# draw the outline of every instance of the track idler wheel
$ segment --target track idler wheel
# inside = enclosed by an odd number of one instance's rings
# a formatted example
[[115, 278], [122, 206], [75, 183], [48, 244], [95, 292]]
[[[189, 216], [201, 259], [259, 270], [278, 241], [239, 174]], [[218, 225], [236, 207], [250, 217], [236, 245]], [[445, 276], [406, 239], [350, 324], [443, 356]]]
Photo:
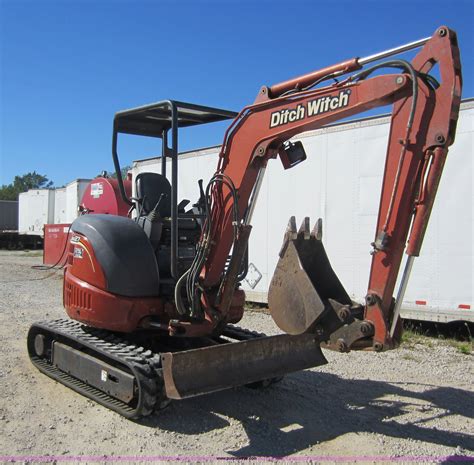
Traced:
[[282, 247], [279, 253], [279, 260], [269, 288], [268, 302], [271, 315], [278, 327], [288, 334], [293, 335], [299, 335], [312, 330], [326, 313], [332, 310], [334, 301], [341, 305], [352, 305], [351, 300], [332, 268], [322, 242], [322, 220], [319, 218], [311, 232], [309, 216], [305, 218], [299, 230], [297, 232], [295, 216], [292, 216], [289, 221]]

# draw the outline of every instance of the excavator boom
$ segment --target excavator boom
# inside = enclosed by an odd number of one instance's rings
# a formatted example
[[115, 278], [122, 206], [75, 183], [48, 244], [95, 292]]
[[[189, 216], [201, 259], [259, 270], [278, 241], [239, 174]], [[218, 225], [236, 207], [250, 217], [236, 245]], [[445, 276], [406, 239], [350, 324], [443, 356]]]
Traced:
[[[379, 106], [393, 104], [392, 117], [378, 218], [373, 246], [373, 258], [363, 319], [373, 334], [370, 345], [375, 351], [397, 347], [400, 335], [394, 315], [403, 299], [402, 295], [393, 303], [394, 288], [407, 241], [408, 268], [402, 281], [402, 290], [405, 285], [413, 259], [419, 253], [449, 145], [453, 143], [461, 96], [461, 68], [456, 34], [443, 25], [431, 36], [403, 47], [362, 59], [355, 59], [261, 90], [255, 102], [241, 111], [227, 132], [221, 149], [218, 169], [209, 188], [210, 200], [209, 231], [203, 235], [204, 258], [188, 279], [200, 289], [192, 298], [201, 301], [206, 317], [202, 330], [225, 320], [229, 307], [229, 297], [236, 285], [236, 276], [250, 232], [249, 218], [268, 160], [279, 157], [286, 170], [305, 160], [303, 144], [290, 142], [292, 137]], [[269, 304], [271, 312], [281, 329], [292, 334], [309, 331], [315, 328], [329, 307], [344, 306], [349, 315], [342, 322], [345, 326], [351, 319], [350, 301], [337, 301], [340, 284], [333, 279], [334, 289], [325, 282], [323, 294], [317, 293], [321, 283], [314, 282], [320, 263], [302, 255], [304, 247], [309, 255], [314, 247], [305, 247], [294, 229], [286, 239], [296, 247], [283, 247], [277, 272], [269, 291]], [[351, 75], [326, 87], [312, 87], [323, 81], [346, 74], [381, 56], [385, 57], [398, 51], [422, 45], [423, 47], [411, 62], [392, 58]], [[288, 270], [306, 262], [309, 268], [300, 273], [301, 281], [288, 280]], [[371, 76], [381, 68], [400, 69], [402, 73]], [[440, 83], [428, 73], [437, 64], [441, 78]], [[233, 253], [230, 265], [226, 268], [228, 253]], [[315, 301], [320, 301], [320, 311], [315, 312]], [[302, 231], [309, 242], [311, 233]], [[295, 298], [295, 289], [302, 288]], [[335, 325], [327, 323], [332, 332]], [[327, 332], [323, 325], [318, 329]], [[357, 314], [357, 326], [361, 322]]]

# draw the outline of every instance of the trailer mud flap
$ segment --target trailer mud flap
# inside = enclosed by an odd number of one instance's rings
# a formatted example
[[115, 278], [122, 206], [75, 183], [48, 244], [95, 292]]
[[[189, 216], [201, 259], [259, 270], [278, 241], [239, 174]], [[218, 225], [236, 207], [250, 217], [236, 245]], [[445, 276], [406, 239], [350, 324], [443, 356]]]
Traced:
[[305, 218], [299, 230], [297, 232], [295, 218], [293, 215], [289, 221], [282, 247], [279, 253], [279, 260], [269, 288], [268, 303], [271, 315], [278, 327], [288, 334], [296, 335], [311, 331], [324, 315], [325, 330], [331, 332], [341, 325], [334, 311], [336, 306], [352, 305], [351, 300], [332, 268], [322, 242], [322, 219], [317, 220], [314, 230], [310, 231], [310, 217]]
[[240, 342], [230, 342], [214, 346], [178, 352], [161, 354], [164, 380], [167, 398], [176, 399], [182, 399], [246, 384], [270, 378], [278, 377], [288, 373], [322, 365], [327, 363], [320, 347], [320, 343], [314, 335], [306, 334], [298, 336], [285, 335], [264, 337]]

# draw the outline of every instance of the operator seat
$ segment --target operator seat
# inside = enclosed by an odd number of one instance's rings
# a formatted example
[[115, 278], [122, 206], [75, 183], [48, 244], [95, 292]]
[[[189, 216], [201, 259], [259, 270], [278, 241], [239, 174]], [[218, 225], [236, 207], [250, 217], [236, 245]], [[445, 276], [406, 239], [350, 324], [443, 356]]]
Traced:
[[147, 172], [138, 174], [135, 181], [136, 190], [136, 194], [142, 207], [142, 215], [146, 215], [153, 210], [160, 198], [161, 194], [166, 195], [161, 201], [157, 211], [162, 218], [171, 216], [171, 186], [169, 180], [161, 174]]

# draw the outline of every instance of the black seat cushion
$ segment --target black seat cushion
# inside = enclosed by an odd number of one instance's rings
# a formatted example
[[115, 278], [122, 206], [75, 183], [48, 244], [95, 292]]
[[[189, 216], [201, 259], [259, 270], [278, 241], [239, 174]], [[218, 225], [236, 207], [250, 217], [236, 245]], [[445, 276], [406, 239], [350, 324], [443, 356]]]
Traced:
[[154, 173], [141, 173], [137, 175], [135, 182], [137, 198], [141, 201], [143, 209], [143, 214], [148, 214], [156, 205], [162, 193], [166, 196], [161, 200], [158, 211], [161, 217], [167, 217], [171, 216], [171, 187], [170, 183], [166, 177], [160, 174]]
[[159, 274], [158, 267], [154, 252], [149, 240], [142, 228], [134, 221], [128, 218], [112, 215], [96, 214], [89, 214], [78, 217], [71, 225], [72, 231], [82, 234], [88, 239], [103, 270], [106, 278], [107, 289], [110, 293], [131, 297], [140, 297], [159, 296]]

